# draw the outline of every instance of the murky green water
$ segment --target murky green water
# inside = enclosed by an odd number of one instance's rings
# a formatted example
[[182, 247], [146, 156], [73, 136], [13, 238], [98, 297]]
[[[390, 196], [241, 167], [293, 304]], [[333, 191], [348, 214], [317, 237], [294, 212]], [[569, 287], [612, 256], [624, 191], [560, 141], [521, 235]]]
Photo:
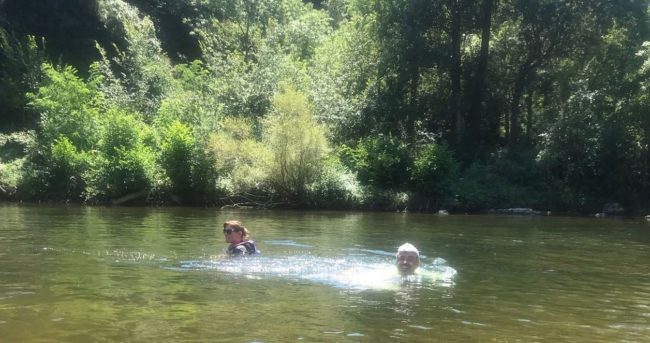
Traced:
[[[207, 209], [148, 209], [60, 207], [0, 205], [0, 342], [319, 342], [342, 341], [358, 342], [536, 342], [650, 342], [650, 224], [643, 221], [581, 218], [464, 216], [435, 217], [430, 215], [379, 213], [246, 211], [222, 211]], [[250, 229], [263, 254], [259, 258], [233, 261], [219, 258], [225, 245], [219, 224], [228, 219], [241, 219]], [[440, 277], [396, 283], [377, 275], [383, 271], [390, 275], [395, 248], [407, 240], [422, 250], [424, 267]]]

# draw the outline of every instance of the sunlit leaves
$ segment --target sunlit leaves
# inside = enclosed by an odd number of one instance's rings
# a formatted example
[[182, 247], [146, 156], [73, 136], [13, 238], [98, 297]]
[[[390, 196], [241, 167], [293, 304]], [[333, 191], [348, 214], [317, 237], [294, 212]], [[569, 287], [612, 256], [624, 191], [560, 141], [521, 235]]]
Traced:
[[215, 168], [221, 177], [220, 184], [228, 193], [233, 195], [256, 191], [266, 186], [268, 174], [268, 167], [271, 162], [271, 155], [267, 146], [254, 137], [252, 121], [248, 119], [227, 117], [220, 124], [219, 132], [212, 135], [208, 143], [208, 151], [213, 161]]
[[[171, 80], [171, 65], [167, 57], [162, 50], [152, 21], [147, 17], [141, 17], [137, 9], [121, 0], [101, 0], [98, 2], [99, 8], [99, 14], [104, 24], [126, 40], [126, 47], [119, 47], [114, 44], [112, 53], [116, 57], [110, 58], [106, 53], [102, 54], [104, 59], [102, 63], [107, 66], [98, 70], [105, 73], [108, 80], [118, 84], [126, 90], [121, 94], [126, 96], [126, 101], [131, 110], [143, 113], [147, 119], [155, 113], [162, 99], [169, 89]], [[113, 73], [114, 66], [121, 73]]]
[[44, 144], [49, 144], [60, 136], [65, 136], [76, 146], [82, 149], [88, 149], [94, 146], [97, 140], [96, 132], [100, 109], [103, 105], [104, 97], [98, 90], [96, 84], [87, 83], [77, 76], [76, 70], [68, 66], [59, 71], [48, 64], [43, 64], [43, 71], [45, 78], [44, 84], [40, 87], [36, 93], [29, 95], [30, 105], [41, 114], [40, 124], [42, 137]]
[[172, 183], [172, 187], [176, 190], [182, 192], [187, 192], [191, 187], [192, 181], [190, 177], [191, 171], [192, 154], [195, 143], [190, 128], [179, 121], [174, 121], [163, 130], [161, 146], [160, 145], [161, 164]]

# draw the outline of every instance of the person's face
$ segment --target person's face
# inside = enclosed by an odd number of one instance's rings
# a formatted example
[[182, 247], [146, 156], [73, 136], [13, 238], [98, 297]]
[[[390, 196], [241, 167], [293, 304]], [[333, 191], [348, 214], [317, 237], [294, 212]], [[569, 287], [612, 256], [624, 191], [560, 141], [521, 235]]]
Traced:
[[401, 275], [409, 275], [413, 274], [418, 267], [420, 263], [419, 258], [417, 254], [413, 252], [399, 252], [396, 258], [396, 262], [398, 270]]
[[227, 226], [223, 231], [226, 243], [238, 243], [242, 241], [242, 235], [243, 233], [230, 226]]

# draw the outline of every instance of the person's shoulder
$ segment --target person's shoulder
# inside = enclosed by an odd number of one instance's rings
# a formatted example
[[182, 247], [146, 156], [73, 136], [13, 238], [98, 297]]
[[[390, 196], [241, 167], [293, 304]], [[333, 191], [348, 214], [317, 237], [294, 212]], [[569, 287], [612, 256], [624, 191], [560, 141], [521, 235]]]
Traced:
[[226, 252], [228, 256], [236, 256], [242, 253], [242, 252], [239, 246], [237, 245], [230, 245], [226, 248]]
[[259, 253], [259, 252], [254, 241], [252, 240], [248, 240], [244, 242], [243, 243], [243, 244], [247, 250], [248, 253], [251, 254]]
[[256, 246], [253, 240], [247, 240], [241, 242], [236, 245], [231, 247], [230, 249], [231, 251], [231, 255], [248, 255], [260, 253]]

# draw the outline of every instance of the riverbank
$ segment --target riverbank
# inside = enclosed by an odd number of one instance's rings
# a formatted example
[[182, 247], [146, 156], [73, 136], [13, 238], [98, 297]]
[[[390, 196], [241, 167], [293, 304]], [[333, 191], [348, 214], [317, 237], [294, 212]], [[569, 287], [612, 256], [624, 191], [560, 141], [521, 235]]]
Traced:
[[537, 210], [530, 208], [522, 207], [495, 209], [489, 209], [472, 212], [462, 211], [450, 211], [445, 209], [426, 211], [412, 211], [408, 207], [398, 208], [365, 208], [361, 207], [339, 208], [323, 208], [288, 206], [281, 204], [272, 204], [264, 206], [254, 203], [243, 202], [239, 203], [191, 205], [168, 202], [162, 202], [150, 203], [143, 201], [142, 197], [132, 197], [132, 201], [118, 202], [86, 202], [63, 200], [40, 200], [32, 201], [0, 199], [0, 204], [32, 206], [73, 206], [107, 208], [180, 208], [209, 208], [219, 210], [285, 210], [308, 211], [355, 211], [372, 213], [377, 212], [417, 213], [434, 215], [442, 217], [447, 216], [470, 215], [510, 216], [519, 217], [536, 217], [540, 216], [551, 217], [583, 217], [628, 219], [633, 218], [643, 218], [650, 223], [650, 211], [646, 212], [627, 213], [623, 212], [611, 213], [600, 212], [592, 213], [582, 213], [574, 211], [561, 211]]

